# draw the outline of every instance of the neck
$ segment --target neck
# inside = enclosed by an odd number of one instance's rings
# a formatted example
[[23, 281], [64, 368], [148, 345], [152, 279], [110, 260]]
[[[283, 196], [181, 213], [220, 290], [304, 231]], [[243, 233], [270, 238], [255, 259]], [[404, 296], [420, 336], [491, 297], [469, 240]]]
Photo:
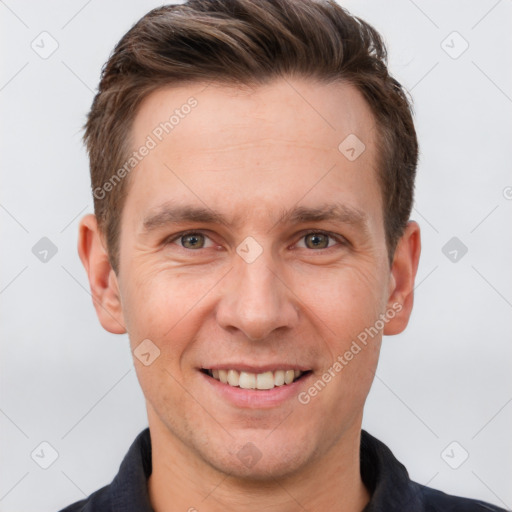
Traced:
[[216, 470], [187, 447], [158, 421], [150, 427], [152, 450], [152, 473], [148, 481], [149, 496], [154, 512], [217, 512], [241, 509], [248, 512], [295, 512], [298, 508], [313, 511], [335, 510], [339, 512], [361, 512], [371, 497], [361, 480], [359, 451], [360, 447], [360, 422], [342, 435], [325, 456], [315, 460], [299, 472], [281, 479], [253, 480], [236, 478]]

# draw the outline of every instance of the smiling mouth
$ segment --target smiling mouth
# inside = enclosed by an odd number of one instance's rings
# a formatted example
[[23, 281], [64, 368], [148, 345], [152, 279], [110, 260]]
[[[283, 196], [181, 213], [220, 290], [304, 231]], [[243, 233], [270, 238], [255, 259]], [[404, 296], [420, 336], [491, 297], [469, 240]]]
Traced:
[[269, 390], [280, 386], [289, 385], [295, 382], [311, 372], [312, 371], [288, 370], [266, 371], [261, 373], [253, 373], [231, 369], [218, 369], [220, 370], [200, 369], [203, 373], [214, 379], [230, 386], [244, 389]]

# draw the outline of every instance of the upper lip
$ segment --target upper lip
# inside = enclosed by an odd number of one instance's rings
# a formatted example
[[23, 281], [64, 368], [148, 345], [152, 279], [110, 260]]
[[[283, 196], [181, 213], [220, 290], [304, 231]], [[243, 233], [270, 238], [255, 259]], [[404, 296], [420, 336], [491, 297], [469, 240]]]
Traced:
[[211, 370], [235, 370], [239, 372], [255, 373], [256, 374], [263, 373], [268, 371], [289, 370], [298, 370], [304, 372], [309, 371], [313, 368], [292, 363], [278, 363], [262, 365], [252, 365], [240, 363], [222, 363], [220, 364], [214, 364], [210, 366], [204, 366], [200, 369]]

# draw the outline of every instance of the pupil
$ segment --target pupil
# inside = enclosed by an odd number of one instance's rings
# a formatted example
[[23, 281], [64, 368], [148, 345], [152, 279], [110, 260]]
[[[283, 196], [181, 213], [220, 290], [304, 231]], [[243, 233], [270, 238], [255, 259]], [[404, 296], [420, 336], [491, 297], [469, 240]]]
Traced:
[[184, 242], [184, 246], [188, 248], [191, 247], [193, 248], [196, 247], [199, 239], [197, 235], [193, 234], [191, 235], [185, 235], [183, 238]]
[[307, 236], [311, 237], [309, 239], [312, 243], [314, 247], [325, 246], [325, 242], [326, 238], [324, 234], [315, 233], [317, 234], [311, 234]]

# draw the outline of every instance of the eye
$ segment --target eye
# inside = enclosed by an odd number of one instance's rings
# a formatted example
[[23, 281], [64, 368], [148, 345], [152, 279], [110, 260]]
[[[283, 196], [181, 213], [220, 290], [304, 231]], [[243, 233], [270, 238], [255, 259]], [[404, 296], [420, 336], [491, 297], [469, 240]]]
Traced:
[[[304, 245], [297, 244], [299, 247], [309, 249], [329, 249], [337, 244], [340, 245], [345, 245], [348, 243], [340, 236], [336, 236], [326, 232], [316, 230], [312, 230], [302, 235], [301, 242], [304, 241]], [[214, 244], [207, 235], [199, 231], [188, 231], [176, 235], [166, 241], [165, 244], [175, 244], [187, 250], [197, 250], [212, 247]]]
[[305, 248], [310, 249], [326, 249], [331, 248], [335, 244], [330, 244], [330, 241], [338, 242], [339, 244], [344, 245], [343, 239], [322, 231], [310, 231], [302, 236], [301, 240], [305, 240]]
[[194, 231], [182, 233], [171, 239], [166, 242], [169, 243], [176, 243], [182, 247], [189, 250], [201, 249], [206, 248], [205, 241], [210, 239], [204, 234], [200, 232]]

